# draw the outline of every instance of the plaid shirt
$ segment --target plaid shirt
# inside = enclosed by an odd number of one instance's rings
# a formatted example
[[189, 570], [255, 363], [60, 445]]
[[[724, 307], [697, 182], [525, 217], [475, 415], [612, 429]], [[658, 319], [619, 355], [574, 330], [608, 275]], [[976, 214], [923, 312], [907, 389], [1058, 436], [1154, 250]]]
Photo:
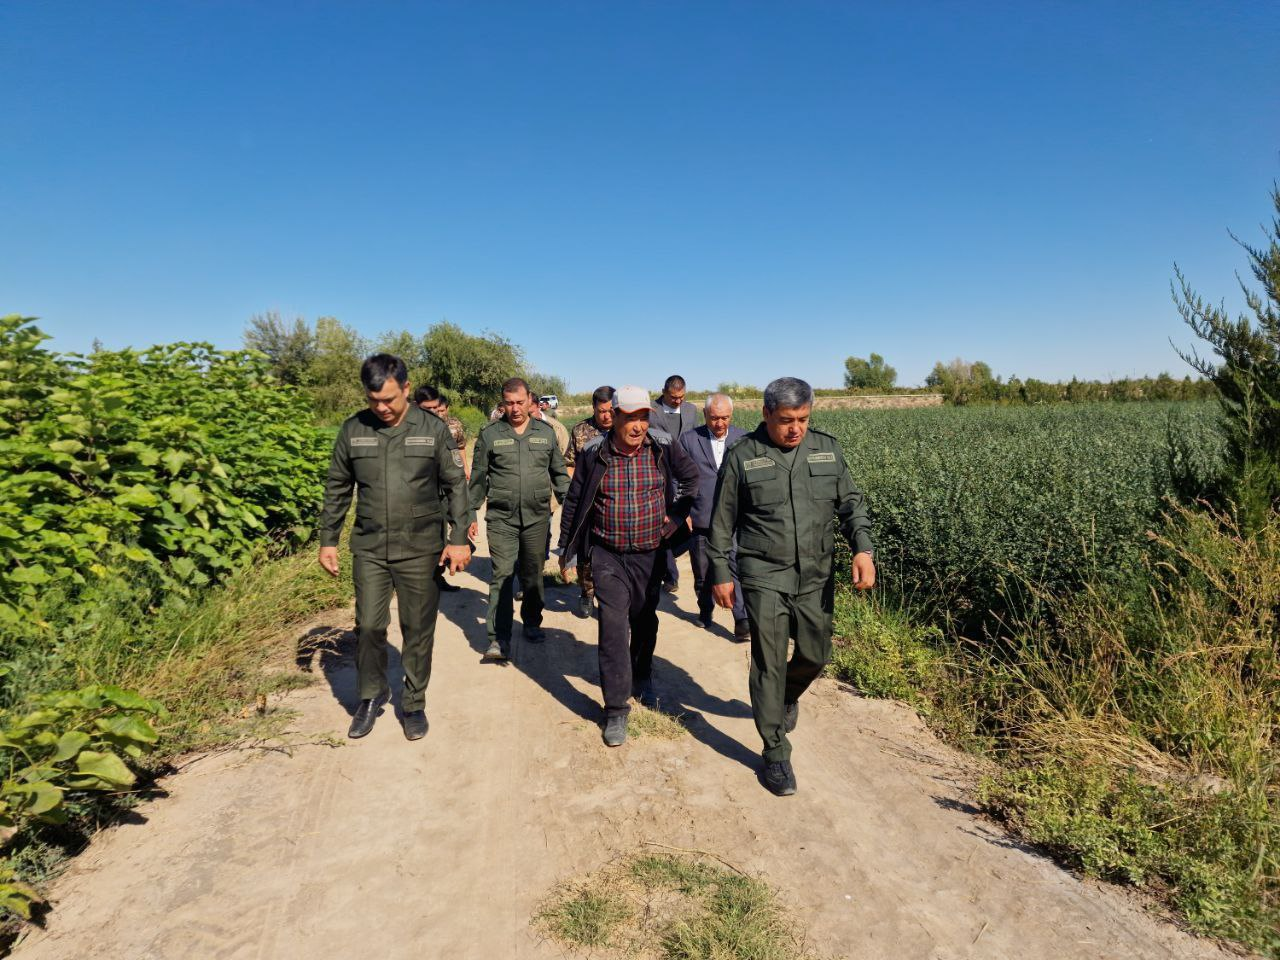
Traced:
[[665, 495], [663, 474], [655, 463], [648, 439], [636, 453], [628, 455], [619, 452], [610, 439], [610, 455], [607, 468], [597, 490], [592, 528], [592, 533], [614, 551], [625, 553], [643, 552], [656, 549], [660, 541], [665, 512]]

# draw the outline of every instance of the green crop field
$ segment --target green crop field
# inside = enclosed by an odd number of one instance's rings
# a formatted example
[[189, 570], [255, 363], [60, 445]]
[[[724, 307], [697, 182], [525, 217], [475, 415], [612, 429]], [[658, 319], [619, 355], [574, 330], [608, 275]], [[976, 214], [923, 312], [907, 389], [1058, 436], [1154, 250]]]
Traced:
[[[947, 407], [923, 410], [817, 411], [813, 424], [840, 438], [855, 482], [867, 493], [882, 574], [889, 585], [910, 596], [949, 603], [953, 613], [1001, 611], [1011, 582], [1027, 579], [1053, 590], [1073, 587], [1092, 574], [1110, 575], [1128, 565], [1170, 496], [1202, 492], [1222, 468], [1223, 442], [1216, 403], [1180, 403], [1061, 405], [1042, 407]], [[737, 422], [750, 428], [758, 419], [754, 412], [740, 411]]]

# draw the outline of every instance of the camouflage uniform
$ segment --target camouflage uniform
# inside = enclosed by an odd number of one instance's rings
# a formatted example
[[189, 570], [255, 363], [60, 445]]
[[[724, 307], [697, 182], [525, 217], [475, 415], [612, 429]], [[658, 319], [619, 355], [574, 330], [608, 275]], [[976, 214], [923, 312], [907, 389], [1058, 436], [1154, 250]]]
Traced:
[[445, 417], [447, 427], [458, 449], [465, 450], [466, 442], [465, 428], [461, 421], [457, 418], [452, 416]]
[[[576, 459], [588, 442], [607, 433], [598, 426], [593, 416], [585, 419], [572, 428], [569, 444], [564, 453], [566, 468], [573, 469], [576, 463]], [[588, 600], [593, 600], [595, 593], [590, 564], [585, 558], [579, 558], [577, 566], [581, 595]]]

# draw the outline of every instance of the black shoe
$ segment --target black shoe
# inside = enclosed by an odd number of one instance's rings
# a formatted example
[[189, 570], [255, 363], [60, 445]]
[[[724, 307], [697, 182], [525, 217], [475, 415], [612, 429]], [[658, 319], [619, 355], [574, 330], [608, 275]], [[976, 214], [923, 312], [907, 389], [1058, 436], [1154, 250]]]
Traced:
[[706, 629], [712, 629], [714, 623], [712, 611], [708, 610], [709, 611], [700, 611], [698, 619], [702, 627]]
[[620, 746], [627, 738], [627, 715], [616, 715], [607, 718], [603, 732], [603, 742], [610, 747]]
[[749, 642], [751, 637], [749, 621], [746, 619], [742, 619], [735, 622], [734, 633], [734, 640], [737, 642]]
[[529, 627], [523, 631], [525, 639], [530, 643], [535, 644], [541, 644], [545, 639], [545, 634], [541, 627]]
[[593, 605], [592, 598], [584, 595], [580, 595], [577, 606], [576, 615], [580, 618], [586, 619], [591, 617]]
[[412, 741], [423, 738], [428, 730], [428, 723], [424, 709], [414, 711], [405, 711], [403, 718], [403, 728], [406, 739]]
[[498, 641], [494, 640], [489, 645], [482, 657], [483, 662], [501, 662], [508, 660], [508, 654], [506, 648]]
[[794, 794], [797, 789], [795, 777], [789, 760], [777, 762], [766, 762], [763, 774], [764, 785], [769, 791], [777, 796], [789, 796]]
[[798, 722], [798, 702], [784, 703], [784, 728], [787, 733], [794, 731]]
[[362, 700], [354, 713], [348, 733], [349, 738], [356, 739], [364, 737], [371, 731], [382, 708], [389, 701], [389, 693], [384, 693], [375, 698]]
[[659, 701], [657, 693], [651, 680], [647, 680], [633, 685], [633, 696], [645, 707], [651, 709], [656, 709]]

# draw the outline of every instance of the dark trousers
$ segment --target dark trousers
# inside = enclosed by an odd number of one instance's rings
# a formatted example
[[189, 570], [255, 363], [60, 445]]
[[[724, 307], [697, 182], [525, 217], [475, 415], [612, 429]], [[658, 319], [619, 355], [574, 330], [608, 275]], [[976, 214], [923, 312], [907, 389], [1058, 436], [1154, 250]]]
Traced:
[[[709, 531], [705, 528], [695, 528], [689, 544], [699, 615], [707, 619], [712, 613], [715, 606], [712, 589], [714, 585], [711, 581], [707, 537]], [[735, 547], [730, 553], [729, 557], [732, 583], [734, 587], [734, 601], [732, 612], [735, 623], [747, 618], [742, 588], [738, 576]]]
[[[754, 720], [764, 746], [765, 761], [782, 761], [790, 758], [791, 747], [784, 730], [784, 704], [794, 703], [821, 673], [830, 656], [832, 627], [833, 585], [829, 580], [825, 587], [800, 594], [788, 594], [753, 586], [747, 587], [745, 603], [752, 636], [749, 687]], [[795, 639], [794, 651], [788, 661], [788, 639]]]
[[518, 570], [523, 592], [521, 607], [521, 621], [525, 629], [540, 627], [544, 608], [544, 586], [542, 572], [544, 564], [549, 522], [549, 518], [522, 526], [518, 521], [498, 520], [487, 521], [486, 528], [492, 566], [487, 617], [488, 639], [505, 646], [510, 643], [513, 619], [513, 574]]
[[663, 570], [658, 551], [635, 553], [619, 553], [598, 542], [591, 547], [590, 560], [596, 598], [599, 604], [598, 643], [599, 666], [606, 717], [628, 714], [633, 685], [648, 681], [652, 672], [652, 662], [657, 636], [657, 605]]
[[407, 711], [424, 709], [426, 689], [430, 678], [439, 593], [434, 577], [438, 556], [434, 555], [391, 561], [360, 553], [353, 553], [353, 566], [356, 609], [357, 651], [356, 658], [360, 699], [372, 699], [388, 692], [387, 669], [388, 661], [387, 628], [389, 624], [391, 595], [394, 589], [398, 603], [398, 616], [403, 639], [401, 655], [404, 678], [402, 708]]

